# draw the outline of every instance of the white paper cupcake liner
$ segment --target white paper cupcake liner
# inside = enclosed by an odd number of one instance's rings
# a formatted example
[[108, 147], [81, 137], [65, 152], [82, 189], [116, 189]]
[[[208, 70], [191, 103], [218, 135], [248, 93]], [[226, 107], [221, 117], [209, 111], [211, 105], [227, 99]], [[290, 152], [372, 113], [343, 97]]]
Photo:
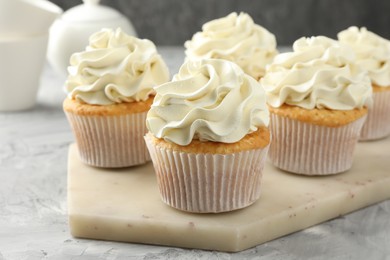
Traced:
[[156, 146], [151, 139], [147, 135], [145, 138], [154, 166], [158, 182], [160, 192], [163, 202], [177, 209], [189, 212], [200, 213], [215, 213], [231, 211], [249, 206], [253, 203], [260, 197], [262, 173], [268, 148], [258, 149], [223, 155], [224, 154], [198, 154], [174, 151]]
[[271, 122], [270, 127], [273, 138], [270, 148], [269, 155], [270, 161], [277, 167], [283, 170], [294, 173], [308, 175], [325, 175], [343, 172], [351, 168], [353, 160], [353, 155], [356, 144], [359, 138], [361, 129], [366, 117], [365, 116], [347, 125], [339, 127], [329, 127], [316, 125], [294, 120], [271, 113]]
[[69, 121], [76, 139], [80, 157], [83, 162], [90, 165], [98, 167], [112, 168], [125, 167], [143, 164], [151, 160], [143, 138], [147, 130], [145, 122], [147, 112], [126, 115], [110, 116], [84, 116], [66, 112], [67, 117]]
[[362, 129], [360, 139], [361, 141], [380, 139], [390, 135], [390, 91], [385, 91], [381, 92], [373, 92], [373, 106], [368, 111], [367, 119]]

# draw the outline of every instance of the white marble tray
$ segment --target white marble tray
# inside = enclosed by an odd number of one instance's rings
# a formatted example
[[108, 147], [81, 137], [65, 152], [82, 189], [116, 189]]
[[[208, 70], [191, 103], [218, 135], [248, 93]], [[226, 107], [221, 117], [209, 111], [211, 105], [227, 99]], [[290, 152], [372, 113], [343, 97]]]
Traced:
[[83, 165], [78, 158], [77, 147], [73, 144], [69, 150], [68, 173], [68, 206], [69, 222], [72, 235], [76, 237], [130, 242], [216, 250], [233, 252], [240, 251], [342, 215], [361, 208], [390, 198], [390, 138], [375, 142], [358, 143], [353, 168], [348, 172], [328, 177], [305, 177], [284, 173], [267, 163], [264, 173], [262, 197], [253, 205], [245, 209], [223, 214], [193, 214], [181, 212], [170, 207], [161, 202], [155, 177], [151, 163], [142, 166], [117, 170], [100, 169]]

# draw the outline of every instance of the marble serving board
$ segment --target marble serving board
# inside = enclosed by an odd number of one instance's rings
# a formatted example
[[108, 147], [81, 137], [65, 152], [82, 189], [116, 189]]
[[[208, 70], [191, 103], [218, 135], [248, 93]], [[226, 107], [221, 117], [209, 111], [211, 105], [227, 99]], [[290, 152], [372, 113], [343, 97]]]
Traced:
[[79, 160], [76, 144], [70, 145], [68, 167], [68, 210], [70, 230], [74, 237], [162, 245], [190, 248], [237, 252], [303, 229], [367, 206], [390, 198], [390, 138], [374, 142], [358, 143], [353, 168], [347, 172], [333, 176], [321, 177], [308, 177], [290, 174], [279, 170], [268, 163], [264, 169], [262, 194], [259, 200], [248, 208], [228, 213], [216, 214], [195, 214], [178, 211], [164, 204], [160, 199], [152, 162], [142, 166], [115, 170], [95, 168], [85, 165]]

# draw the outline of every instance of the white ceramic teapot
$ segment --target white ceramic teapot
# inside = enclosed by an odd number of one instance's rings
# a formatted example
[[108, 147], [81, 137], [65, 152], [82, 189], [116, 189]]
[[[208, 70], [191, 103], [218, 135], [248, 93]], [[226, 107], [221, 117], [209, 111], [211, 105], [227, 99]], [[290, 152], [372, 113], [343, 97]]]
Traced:
[[110, 7], [99, 5], [99, 0], [83, 0], [84, 4], [73, 7], [67, 11], [58, 19], [55, 22], [50, 29], [48, 51], [47, 56], [49, 62], [56, 71], [64, 76], [67, 75], [67, 68], [69, 64], [70, 57], [73, 53], [83, 51], [88, 44], [88, 40], [90, 35], [104, 28], [108, 28], [117, 29], [115, 28], [120, 27], [128, 34], [136, 36], [134, 28], [128, 19], [122, 14]]
[[45, 0], [0, 0], [0, 37], [4, 38], [5, 37], [11, 38], [12, 37], [28, 37], [43, 34], [47, 34], [50, 27], [56, 18], [62, 13], [62, 9], [50, 2]]

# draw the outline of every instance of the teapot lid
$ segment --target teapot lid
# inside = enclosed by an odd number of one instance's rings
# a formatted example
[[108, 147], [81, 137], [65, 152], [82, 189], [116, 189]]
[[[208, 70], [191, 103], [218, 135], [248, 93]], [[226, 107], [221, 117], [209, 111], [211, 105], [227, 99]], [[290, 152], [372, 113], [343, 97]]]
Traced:
[[109, 20], [113, 20], [121, 18], [123, 16], [119, 12], [112, 8], [111, 7], [99, 5], [100, 0], [83, 0], [84, 4], [79, 5], [72, 8], [67, 11], [62, 15], [62, 19], [66, 21], [73, 22], [85, 22], [94, 21]]

